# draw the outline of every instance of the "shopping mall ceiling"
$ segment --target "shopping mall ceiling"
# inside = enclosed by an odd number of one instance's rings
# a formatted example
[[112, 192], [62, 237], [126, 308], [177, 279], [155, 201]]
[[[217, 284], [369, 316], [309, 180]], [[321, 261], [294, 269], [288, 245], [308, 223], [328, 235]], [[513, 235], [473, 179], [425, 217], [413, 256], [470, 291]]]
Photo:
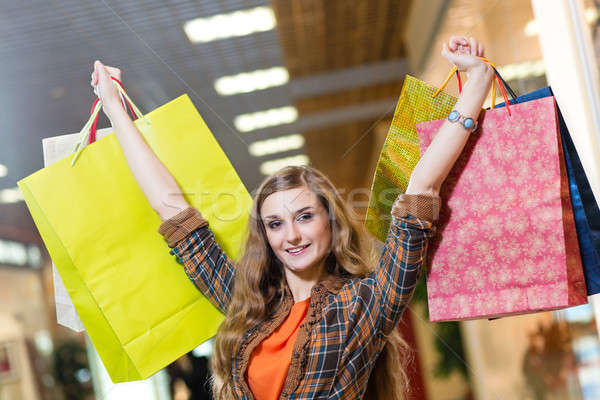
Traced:
[[[0, 163], [6, 167], [6, 175], [0, 179], [0, 190], [14, 188], [16, 181], [43, 167], [41, 138], [79, 131], [86, 119], [94, 96], [88, 83], [94, 59], [122, 68], [124, 82], [130, 95], [142, 110], [147, 112], [184, 93], [189, 95], [249, 189], [254, 189], [264, 176], [260, 169], [264, 162], [286, 158], [286, 162], [302, 162], [304, 154], [343, 188], [363, 186], [371, 168], [372, 138], [375, 124], [390, 115], [399, 92], [402, 77], [407, 71], [402, 35], [410, 1], [384, 0], [377, 1], [311, 0], [202, 0], [54, 1], [36, 0], [23, 2], [0, 2], [0, 72], [3, 78], [3, 89], [0, 95], [0, 114], [3, 128], [0, 132]], [[304, 137], [279, 141], [289, 144], [288, 150], [279, 151], [263, 146], [264, 155], [252, 156], [248, 147], [254, 142], [298, 133]], [[227, 18], [244, 9], [253, 11], [254, 29], [237, 30], [236, 36], [227, 36]], [[23, 201], [9, 205], [0, 205], [0, 225], [6, 225], [9, 214], [29, 219]], [[198, 19], [213, 32], [192, 41], [184, 29], [188, 21]], [[242, 123], [235, 117], [279, 108], [278, 117], [271, 121], [263, 115], [253, 121]], [[234, 79], [237, 74], [261, 70], [263, 75], [251, 75], [250, 83]], [[277, 23], [255, 22], [266, 15], [262, 6], [272, 11]], [[217, 92], [215, 82], [221, 77], [234, 77], [222, 85], [223, 95]], [[270, 71], [276, 73], [273, 83], [260, 83]], [[240, 88], [245, 92], [228, 94]]]
[[[478, 37], [488, 46], [487, 55], [497, 63], [510, 82], [509, 69], [520, 77], [527, 67], [534, 72], [531, 78], [515, 80], [517, 90], [527, 91], [526, 83], [538, 88], [546, 83], [530, 2], [519, 0], [429, 0], [425, 3], [407, 0], [112, 0], [31, 0], [0, 2], [0, 73], [3, 79], [0, 104], [0, 237], [28, 241], [40, 239], [16, 187], [16, 181], [43, 167], [41, 138], [78, 132], [87, 118], [94, 96], [88, 83], [94, 59], [122, 68], [129, 94], [145, 113], [187, 92], [250, 191], [254, 190], [267, 172], [284, 164], [308, 161], [328, 175], [341, 190], [362, 189], [362, 200], [366, 200], [373, 170], [406, 72], [411, 72], [428, 81], [439, 81], [447, 74], [448, 66], [437, 54], [442, 42], [454, 33]], [[593, 17], [593, 0], [586, 0], [586, 17]], [[454, 81], [447, 88], [456, 93]], [[103, 116], [100, 125], [108, 125]]]
[[[409, 1], [300, 1], [276, 0], [271, 3], [278, 22], [275, 28], [235, 37], [215, 38], [206, 42], [192, 43], [182, 28], [187, 21], [271, 5], [263, 0], [200, 1], [107, 1], [59, 1], [2, 2], [0, 30], [0, 69], [6, 85], [0, 98], [3, 124], [0, 157], [9, 174], [0, 180], [0, 188], [13, 187], [18, 179], [42, 167], [41, 138], [79, 131], [88, 114], [93, 98], [88, 82], [94, 58], [123, 68], [125, 83], [133, 99], [144, 110], [149, 111], [184, 93], [188, 93], [249, 188], [254, 188], [262, 177], [258, 169], [263, 161], [303, 153], [302, 149], [260, 157], [250, 156], [247, 146], [254, 141], [373, 118], [386, 111], [397, 95], [384, 84], [392, 81], [395, 87], [405, 71], [401, 29]], [[282, 66], [288, 69], [290, 79], [287, 84], [250, 92], [224, 96], [217, 93], [214, 85], [217, 78]], [[299, 118], [288, 123], [243, 132], [235, 125], [235, 117], [244, 114], [297, 105]], [[369, 102], [368, 108], [357, 114], [354, 105]], [[334, 95], [344, 91], [343, 99]]]

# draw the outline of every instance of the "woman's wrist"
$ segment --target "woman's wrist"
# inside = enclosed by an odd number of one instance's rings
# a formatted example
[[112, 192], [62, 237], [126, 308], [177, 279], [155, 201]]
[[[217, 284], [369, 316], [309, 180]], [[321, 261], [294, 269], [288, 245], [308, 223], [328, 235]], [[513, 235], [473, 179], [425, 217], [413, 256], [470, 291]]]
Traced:
[[475, 65], [467, 70], [469, 74], [467, 81], [463, 87], [463, 90], [455, 106], [455, 110], [460, 114], [475, 121], [478, 119], [479, 113], [488, 94], [494, 77], [494, 73], [493, 69], [483, 62]]
[[108, 101], [105, 103], [103, 103], [103, 107], [106, 114], [108, 118], [112, 121], [113, 121], [116, 115], [120, 112], [126, 111], [125, 110], [120, 100], [111, 100], [113, 101]]
[[477, 64], [470, 68], [466, 71], [468, 79], [471, 79], [485, 81], [491, 81], [494, 76], [493, 68], [486, 63], [482, 62]]

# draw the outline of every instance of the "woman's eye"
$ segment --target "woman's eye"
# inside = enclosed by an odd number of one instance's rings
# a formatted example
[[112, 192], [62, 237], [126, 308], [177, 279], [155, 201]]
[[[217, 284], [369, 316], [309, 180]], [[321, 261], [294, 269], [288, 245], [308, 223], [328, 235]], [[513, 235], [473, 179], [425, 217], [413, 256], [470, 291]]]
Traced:
[[278, 221], [273, 221], [268, 224], [268, 225], [270, 229], [276, 229], [280, 224], [280, 222]]
[[314, 216], [310, 213], [303, 213], [305, 214], [301, 214], [298, 218], [300, 220], [309, 220]]

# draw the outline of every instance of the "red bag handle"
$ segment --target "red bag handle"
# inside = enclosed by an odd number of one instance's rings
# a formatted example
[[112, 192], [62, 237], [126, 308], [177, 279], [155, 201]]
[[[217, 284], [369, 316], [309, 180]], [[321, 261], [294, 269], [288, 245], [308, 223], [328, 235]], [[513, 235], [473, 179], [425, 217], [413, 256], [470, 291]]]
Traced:
[[[89, 141], [90, 144], [96, 142], [96, 135], [98, 119], [98, 115], [97, 115], [92, 125], [90, 130]], [[122, 100], [124, 107], [128, 107], [131, 113], [135, 120], [141, 117], [137, 115], [134, 110], [130, 103], [127, 99], [123, 97]], [[92, 105], [90, 113], [93, 114], [93, 112], [100, 99], [98, 97]], [[125, 90], [124, 86], [120, 80], [114, 77], [110, 77], [115, 81]]]
[[[510, 106], [504, 85], [503, 86], [503, 81], [499, 76], [496, 66], [487, 59], [483, 57], [478, 57], [483, 61], [492, 67], [494, 71], [495, 75], [495, 80], [493, 81], [492, 92], [492, 101], [491, 108], [494, 109], [495, 105], [496, 86], [497, 84], [500, 88], [506, 107], [509, 116], [511, 116]], [[462, 91], [462, 84], [458, 68], [454, 65], [450, 73], [437, 91], [433, 95], [435, 98], [447, 84], [453, 75], [456, 74], [458, 82], [459, 89], [459, 93], [463, 92]]]

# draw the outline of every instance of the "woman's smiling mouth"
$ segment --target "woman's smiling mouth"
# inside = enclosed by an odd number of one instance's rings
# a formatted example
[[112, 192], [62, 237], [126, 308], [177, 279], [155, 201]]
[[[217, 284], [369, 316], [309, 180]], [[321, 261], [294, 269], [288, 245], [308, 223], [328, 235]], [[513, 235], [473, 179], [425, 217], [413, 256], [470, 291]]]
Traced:
[[307, 244], [309, 245], [295, 247], [290, 249], [286, 249], [285, 251], [289, 254], [293, 256], [296, 256], [302, 254], [306, 248], [310, 246], [310, 244]]

